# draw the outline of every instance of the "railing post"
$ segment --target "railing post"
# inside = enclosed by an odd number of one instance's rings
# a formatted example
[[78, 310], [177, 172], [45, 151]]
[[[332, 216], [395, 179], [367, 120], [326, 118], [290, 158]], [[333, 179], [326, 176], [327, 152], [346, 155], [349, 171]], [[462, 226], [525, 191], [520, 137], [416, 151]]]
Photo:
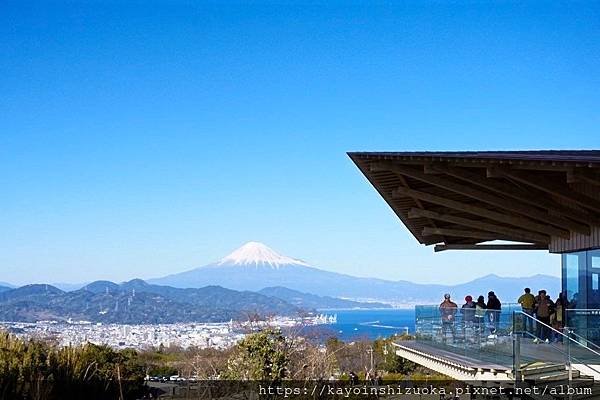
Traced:
[[519, 335], [515, 335], [514, 342], [514, 357], [515, 379], [518, 381], [522, 380], [521, 379], [521, 370], [520, 366], [521, 366], [520, 354], [521, 338]]
[[512, 319], [513, 325], [513, 372], [515, 379], [515, 384], [521, 381], [521, 373], [520, 368], [521, 364], [520, 357], [520, 351], [521, 337], [517, 334], [516, 329], [516, 313], [517, 312], [513, 311]]
[[567, 337], [567, 360], [568, 376], [569, 384], [571, 384], [573, 377], [572, 365], [571, 360], [571, 340], [570, 329], [567, 327], [565, 327], [564, 332], [566, 333]]

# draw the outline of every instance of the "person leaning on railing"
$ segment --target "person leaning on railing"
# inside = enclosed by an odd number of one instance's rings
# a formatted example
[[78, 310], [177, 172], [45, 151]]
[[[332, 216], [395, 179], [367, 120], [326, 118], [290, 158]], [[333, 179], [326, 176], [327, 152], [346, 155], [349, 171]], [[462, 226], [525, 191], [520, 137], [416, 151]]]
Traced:
[[475, 304], [475, 321], [477, 328], [479, 334], [483, 333], [485, 325], [485, 319], [487, 307], [484, 296], [480, 295], [477, 300]]
[[554, 304], [550, 298], [545, 290], [540, 290], [538, 295], [536, 298], [535, 310], [537, 319], [542, 323], [537, 323], [537, 330], [536, 334], [537, 338], [544, 341], [549, 342], [550, 338], [550, 331], [549, 326], [551, 323], [551, 315], [554, 311]]
[[466, 335], [467, 328], [471, 328], [475, 321], [475, 311], [476, 305], [473, 301], [472, 296], [468, 295], [465, 298], [465, 302], [462, 306], [460, 312], [462, 316], [462, 327], [463, 335]]
[[[558, 296], [557, 300], [554, 304], [554, 313], [551, 314], [551, 325], [556, 331], [563, 332], [565, 325], [565, 310], [567, 307], [567, 303], [565, 297], [561, 291]], [[552, 331], [554, 337], [553, 341], [562, 342], [562, 336]]]
[[447, 331], [450, 330], [454, 340], [455, 334], [455, 325], [454, 327], [456, 313], [458, 308], [457, 304], [452, 301], [450, 294], [446, 293], [444, 296], [444, 301], [440, 304], [439, 309], [442, 321], [442, 334], [445, 340]]
[[488, 294], [487, 313], [490, 324], [490, 331], [492, 335], [496, 334], [498, 329], [501, 310], [501, 302], [492, 290]]
[[[518, 303], [521, 304], [523, 313], [527, 314], [528, 316], [533, 317], [534, 311], [535, 301], [535, 297], [531, 293], [531, 288], [525, 288], [524, 291], [525, 293], [518, 298]], [[534, 323], [533, 318], [524, 317], [524, 324], [523, 329], [528, 332], [534, 333]]]

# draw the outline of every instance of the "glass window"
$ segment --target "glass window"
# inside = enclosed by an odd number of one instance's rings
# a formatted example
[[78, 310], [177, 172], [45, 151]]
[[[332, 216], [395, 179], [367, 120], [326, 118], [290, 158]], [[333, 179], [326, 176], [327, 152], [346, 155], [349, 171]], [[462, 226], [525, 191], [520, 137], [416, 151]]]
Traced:
[[600, 263], [600, 251], [598, 250], [588, 251], [590, 258], [589, 256], [588, 271], [587, 270], [588, 278], [588, 298], [587, 300], [588, 304], [588, 308], [600, 308]]
[[569, 254], [564, 254], [564, 269], [565, 287], [564, 289], [566, 293], [568, 302], [571, 304], [571, 308], [576, 308], [578, 300], [579, 292], [579, 261], [580, 255], [577, 253], [573, 253]]
[[600, 271], [600, 250], [595, 250], [589, 252], [591, 256], [591, 267], [594, 269], [599, 269]]
[[562, 259], [562, 285], [567, 297], [569, 309], [566, 315], [566, 322], [569, 327], [586, 340], [590, 340], [600, 345], [600, 315], [596, 310], [600, 310], [600, 250], [590, 250], [578, 252], [563, 254]]

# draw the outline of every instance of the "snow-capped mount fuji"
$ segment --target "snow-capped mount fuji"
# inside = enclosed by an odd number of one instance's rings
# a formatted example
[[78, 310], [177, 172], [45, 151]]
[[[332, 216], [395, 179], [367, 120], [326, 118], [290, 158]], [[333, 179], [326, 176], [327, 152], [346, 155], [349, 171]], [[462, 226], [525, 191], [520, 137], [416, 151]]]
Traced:
[[420, 286], [405, 281], [395, 282], [372, 278], [361, 278], [328, 271], [314, 267], [304, 261], [281, 254], [259, 242], [248, 242], [216, 262], [197, 268], [159, 278], [146, 280], [150, 283], [181, 288], [199, 288], [211, 285], [216, 285], [235, 290], [246, 291], [259, 291], [265, 288], [281, 287], [305, 293], [349, 299], [383, 301], [402, 299], [410, 300], [422, 295]]
[[[407, 281], [394, 281], [372, 278], [362, 278], [328, 271], [314, 267], [304, 261], [283, 255], [261, 243], [250, 241], [215, 263], [159, 278], [146, 280], [148, 283], [183, 288], [200, 288], [212, 285], [216, 285], [235, 290], [256, 292], [266, 288], [281, 287], [305, 293], [357, 300], [368, 300], [406, 304], [438, 302], [442, 293], [451, 293], [458, 299], [467, 294], [474, 295], [484, 294], [493, 289], [504, 301], [519, 297], [523, 287], [542, 287], [552, 292], [557, 292], [560, 286], [558, 277], [540, 276], [525, 278], [502, 278], [491, 275], [460, 285], [418, 284]], [[366, 268], [375, 269], [378, 265], [367, 265]]]
[[304, 261], [285, 256], [278, 253], [264, 244], [259, 242], [248, 242], [220, 260], [215, 265], [220, 266], [224, 265], [241, 266], [252, 266], [256, 267], [263, 266], [268, 266], [275, 269], [279, 269], [280, 267], [297, 265], [302, 266], [310, 266]]
[[248, 242], [216, 262], [187, 271], [149, 280], [149, 283], [185, 288], [197, 288], [210, 285], [217, 285], [236, 290], [242, 290], [257, 291], [266, 287], [279, 286], [315, 293], [315, 278], [329, 282], [338, 274], [321, 270], [310, 266], [307, 262], [281, 254], [261, 242]]

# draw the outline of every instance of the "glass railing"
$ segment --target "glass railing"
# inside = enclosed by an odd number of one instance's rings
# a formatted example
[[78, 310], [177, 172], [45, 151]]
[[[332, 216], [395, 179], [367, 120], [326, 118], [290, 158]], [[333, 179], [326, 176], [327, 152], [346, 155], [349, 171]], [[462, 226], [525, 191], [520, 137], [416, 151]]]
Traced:
[[[438, 306], [415, 306], [415, 340], [440, 350], [449, 352], [456, 356], [479, 363], [497, 365], [517, 370], [542, 363], [567, 365], [576, 364], [586, 364], [596, 371], [600, 362], [600, 346], [592, 342], [588, 338], [592, 331], [600, 327], [586, 325], [586, 331], [568, 328], [556, 329], [522, 312], [521, 306], [517, 304], [503, 305], [502, 310], [487, 310], [481, 311], [470, 309], [442, 309]], [[571, 319], [589, 317], [586, 313], [569, 310]]]
[[514, 323], [513, 330], [516, 341], [515, 365], [525, 365], [542, 361], [549, 363], [564, 364], [568, 366], [575, 364], [583, 364], [588, 366], [594, 371], [600, 373], [600, 346], [586, 340], [569, 327], [558, 328], [520, 311], [515, 311], [513, 318]]
[[474, 359], [480, 362], [512, 368], [513, 360], [512, 332], [513, 328], [513, 312], [522, 308], [517, 304], [503, 305], [502, 310], [482, 310], [457, 308], [456, 310], [442, 309], [438, 306], [415, 306], [415, 313], [416, 341], [423, 343], [468, 359]]
[[566, 309], [564, 313], [565, 315], [565, 324], [576, 338], [584, 345], [600, 349], [600, 309]]

